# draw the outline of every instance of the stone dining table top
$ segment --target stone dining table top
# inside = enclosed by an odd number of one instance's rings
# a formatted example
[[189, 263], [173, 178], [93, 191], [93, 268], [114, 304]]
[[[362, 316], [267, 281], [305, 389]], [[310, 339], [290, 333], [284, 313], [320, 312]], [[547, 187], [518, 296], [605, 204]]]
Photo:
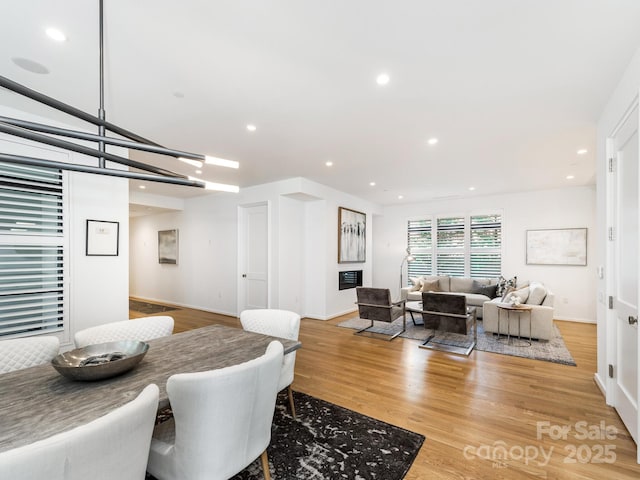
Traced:
[[221, 368], [245, 362], [263, 355], [271, 340], [278, 340], [283, 344], [286, 354], [300, 348], [301, 342], [268, 336], [220, 325], [213, 325], [148, 341], [149, 349], [142, 361], [132, 370], [116, 377], [93, 382], [73, 381], [61, 375], [49, 364], [37, 366], [0, 375], [0, 452], [32, 443], [92, 421], [131, 401], [149, 384], [155, 383], [160, 389], [160, 409], [169, 406], [166, 390], [166, 381], [172, 374], [204, 371]]

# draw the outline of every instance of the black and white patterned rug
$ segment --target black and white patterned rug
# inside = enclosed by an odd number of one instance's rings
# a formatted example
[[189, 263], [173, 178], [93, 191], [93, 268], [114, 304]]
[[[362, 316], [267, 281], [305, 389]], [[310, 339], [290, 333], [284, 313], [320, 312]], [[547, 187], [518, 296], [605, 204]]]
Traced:
[[[534, 339], [530, 346], [525, 342], [513, 338], [508, 343], [505, 338], [498, 340], [496, 335], [484, 332], [482, 321], [478, 319], [477, 350], [557, 363], [573, 366], [577, 365], [565, 344], [562, 336], [557, 327], [553, 326], [553, 337], [548, 341], [539, 341]], [[401, 337], [423, 341], [433, 333], [433, 329], [425, 329], [422, 324], [414, 325], [412, 321], [408, 318], [406, 331], [400, 335]], [[471, 335], [467, 336], [448, 332], [437, 331], [434, 340], [439, 343], [460, 346], [470, 343]], [[402, 329], [402, 320], [398, 319], [391, 323], [374, 321], [374, 327], [369, 332], [391, 335]], [[360, 319], [356, 316], [338, 324], [339, 327], [355, 329], [361, 329], [370, 324], [369, 320]], [[417, 320], [421, 317], [416, 315]]]
[[[272, 429], [272, 436], [268, 452], [272, 478], [280, 480], [335, 480], [339, 479], [352, 480], [360, 479], [399, 480], [403, 478], [411, 466], [424, 441], [424, 436], [372, 418], [302, 393], [294, 391], [297, 419], [293, 419], [289, 413], [287, 395], [279, 394]], [[246, 469], [235, 476], [230, 480], [263, 480], [259, 458]], [[154, 479], [148, 475], [147, 480]]]

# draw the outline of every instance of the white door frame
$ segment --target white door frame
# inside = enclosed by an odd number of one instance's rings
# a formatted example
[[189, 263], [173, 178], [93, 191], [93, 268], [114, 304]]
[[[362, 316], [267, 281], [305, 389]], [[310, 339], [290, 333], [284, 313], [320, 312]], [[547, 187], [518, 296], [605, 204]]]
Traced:
[[[616, 264], [616, 242], [609, 240], [610, 228], [617, 226], [617, 177], [609, 173], [609, 159], [615, 158], [615, 144], [614, 139], [631, 115], [638, 115], [640, 110], [639, 101], [640, 96], [638, 93], [629, 105], [612, 131], [608, 136], [606, 142], [606, 159], [607, 164], [606, 187], [606, 220], [605, 224], [607, 228], [606, 237], [606, 259], [607, 271], [613, 273], [606, 276], [607, 307], [610, 298], [615, 297], [617, 290], [615, 282], [614, 268]], [[615, 407], [617, 403], [616, 392], [617, 388], [616, 377], [616, 372], [618, 368], [617, 347], [617, 312], [615, 308], [606, 308], [606, 364], [614, 367], [614, 377], [608, 375], [606, 379], [606, 403]], [[638, 377], [638, 391], [635, 398], [640, 399], [640, 354], [637, 367]], [[638, 414], [636, 431], [640, 432], [640, 416]], [[640, 449], [637, 444], [637, 462], [640, 463]], [[638, 340], [638, 352], [640, 352], [640, 334]], [[637, 267], [640, 273], [640, 258]], [[612, 232], [615, 239], [616, 232]], [[640, 298], [640, 290], [637, 297]]]
[[237, 236], [238, 240], [237, 249], [237, 309], [236, 316], [239, 316], [241, 311], [245, 308], [246, 292], [246, 283], [243, 277], [246, 265], [246, 251], [245, 230], [246, 210], [251, 207], [266, 206], [267, 214], [267, 308], [271, 308], [272, 304], [271, 293], [273, 291], [272, 286], [272, 207], [270, 200], [239, 205], [237, 206], [238, 218], [238, 227]]

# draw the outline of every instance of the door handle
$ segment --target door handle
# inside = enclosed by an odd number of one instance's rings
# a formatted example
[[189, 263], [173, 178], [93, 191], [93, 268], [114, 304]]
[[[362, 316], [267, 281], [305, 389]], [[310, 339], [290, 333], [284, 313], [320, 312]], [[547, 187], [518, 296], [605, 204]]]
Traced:
[[637, 324], [638, 322], [638, 317], [630, 316], [628, 318], [628, 322], [630, 325]]
[[246, 274], [242, 274], [242, 278], [246, 278], [248, 276]]

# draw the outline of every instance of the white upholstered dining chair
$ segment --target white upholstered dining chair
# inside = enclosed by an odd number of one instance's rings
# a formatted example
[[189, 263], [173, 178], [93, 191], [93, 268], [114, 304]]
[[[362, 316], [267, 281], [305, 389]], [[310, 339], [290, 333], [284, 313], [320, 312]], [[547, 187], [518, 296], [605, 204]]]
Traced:
[[129, 320], [119, 321], [88, 328], [75, 333], [74, 340], [76, 347], [80, 348], [90, 345], [123, 340], [130, 340], [145, 341], [171, 335], [174, 327], [174, 321], [172, 317], [168, 316], [149, 316]]
[[[298, 340], [300, 325], [300, 317], [297, 313], [285, 310], [271, 309], [255, 309], [241, 311], [240, 320], [244, 330], [287, 339], [292, 340]], [[294, 374], [296, 355], [296, 351], [284, 355], [283, 362], [278, 388], [278, 392], [287, 388], [288, 397], [292, 415], [295, 419], [296, 414], [291, 385], [294, 379]]]
[[159, 392], [156, 385], [150, 384], [134, 400], [95, 420], [86, 424], [37, 442], [0, 453], [0, 478], [9, 480], [115, 480], [144, 480], [151, 436], [157, 412]]
[[51, 361], [59, 352], [59, 341], [57, 337], [51, 336], [35, 336], [33, 337], [17, 338], [4, 340], [0, 340], [0, 374], [47, 363]]
[[173, 413], [173, 418], [156, 426], [151, 444], [147, 471], [159, 480], [226, 480], [242, 470], [260, 456], [265, 479], [270, 479], [270, 474], [266, 449], [270, 442], [278, 381], [284, 348], [280, 342], [273, 341], [268, 346], [264, 355], [248, 362], [205, 372], [177, 374], [170, 377], [167, 382], [167, 390]]

